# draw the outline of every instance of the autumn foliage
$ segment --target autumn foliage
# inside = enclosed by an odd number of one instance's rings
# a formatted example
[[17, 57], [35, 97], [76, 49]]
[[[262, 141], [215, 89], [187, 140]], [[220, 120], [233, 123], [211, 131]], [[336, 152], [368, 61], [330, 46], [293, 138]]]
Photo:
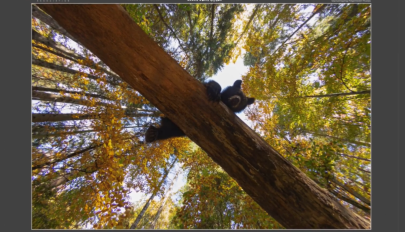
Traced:
[[[283, 227], [263, 210], [222, 168], [186, 137], [173, 139], [149, 145], [143, 143], [143, 135], [149, 125], [157, 123], [163, 114], [138, 92], [125, 82], [107, 66], [61, 27], [48, 15], [34, 5], [32, 24], [32, 227], [36, 229], [70, 229], [74, 228], [129, 229], [137, 218], [142, 218], [136, 228], [181, 229], [270, 229]], [[249, 67], [248, 72], [242, 75], [244, 92], [258, 101], [245, 111], [253, 129], [269, 144], [341, 203], [356, 213], [369, 219], [371, 207], [370, 199], [371, 187], [371, 131], [370, 4], [217, 4], [209, 5], [167, 4], [161, 5], [135, 4], [123, 6], [134, 21], [188, 72], [201, 82], [220, 71], [226, 64], [239, 58]], [[173, 182], [185, 184], [180, 190], [170, 191]], [[142, 193], [143, 199], [131, 199], [131, 193]]]

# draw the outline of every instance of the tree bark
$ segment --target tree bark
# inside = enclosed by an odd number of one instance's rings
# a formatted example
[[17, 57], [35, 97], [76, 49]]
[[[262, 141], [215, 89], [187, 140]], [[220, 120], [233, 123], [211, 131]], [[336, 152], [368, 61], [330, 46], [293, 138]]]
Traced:
[[352, 229], [370, 228], [370, 223], [343, 206], [329, 193], [320, 187], [270, 146], [257, 134], [253, 131], [222, 103], [214, 103], [209, 101], [203, 84], [194, 79], [145, 33], [128, 15], [123, 8], [117, 5], [87, 5], [71, 4], [67, 5], [55, 4], [43, 4], [39, 6], [54, 18], [67, 31], [97, 56], [132, 87], [137, 90], [183, 130], [188, 137], [206, 151], [208, 155], [224, 169], [261, 207], [286, 228], [308, 229], [309, 228]]

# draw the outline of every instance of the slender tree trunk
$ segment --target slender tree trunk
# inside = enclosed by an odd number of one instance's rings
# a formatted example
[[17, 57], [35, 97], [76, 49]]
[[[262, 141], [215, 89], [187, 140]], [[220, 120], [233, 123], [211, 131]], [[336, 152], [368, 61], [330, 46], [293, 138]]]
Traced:
[[64, 46], [53, 40], [42, 35], [36, 31], [34, 30], [32, 30], [32, 39], [37, 42], [40, 43], [41, 43], [53, 49], [57, 52], [62, 54], [68, 57], [71, 57], [68, 59], [73, 59], [75, 60], [85, 58], [75, 53]]
[[180, 171], [181, 170], [178, 170], [175, 175], [172, 182], [171, 182], [170, 186], [167, 191], [164, 198], [161, 200], [160, 205], [156, 213], [153, 218], [154, 218], [152, 222], [151, 223], [150, 229], [155, 229], [155, 227], [162, 211], [163, 211], [164, 205], [165, 207], [166, 202], [171, 195], [171, 190]]
[[162, 21], [165, 26], [169, 29], [172, 34], [176, 39], [179, 45], [182, 49], [182, 50], [188, 59], [189, 58], [187, 50], [183, 47], [183, 43], [182, 42], [180, 39], [178, 39], [177, 35], [171, 27], [166, 23], [164, 18], [158, 6], [158, 5], [155, 4], [153, 5], [156, 10], [157, 11], [161, 21]]
[[[45, 48], [36, 44], [33, 44], [33, 46], [54, 54], [63, 58], [68, 59], [74, 62], [79, 63], [78, 60], [86, 60], [86, 57], [77, 54], [55, 41], [40, 34], [34, 30], [32, 30], [32, 39], [49, 47], [55, 50], [55, 51], [50, 50], [47, 48]], [[120, 77], [108, 70], [104, 68], [99, 65], [97, 68], [101, 71], [108, 74], [110, 78], [114, 79], [115, 80], [120, 80]], [[91, 63], [93, 64], [87, 67], [93, 68], [97, 64], [93, 62]]]
[[[249, 20], [245, 27], [243, 32], [240, 35], [235, 44], [235, 48], [236, 47], [240, 40], [244, 35], [248, 29], [251, 23], [256, 15], [258, 10], [260, 9], [261, 5], [262, 4], [257, 4], [254, 9], [251, 15], [250, 16]], [[269, 27], [272, 28], [272, 26]]]
[[50, 161], [46, 162], [42, 164], [36, 165], [32, 167], [32, 170], [43, 168], [43, 167], [48, 166], [67, 159], [72, 157], [77, 156], [94, 149], [100, 146], [101, 145], [92, 145], [94, 146], [90, 146], [81, 150], [79, 150], [70, 154], [69, 154], [62, 158], [56, 159], [54, 159]]
[[370, 228], [370, 222], [361, 217], [342, 205], [328, 192], [320, 187], [312, 180], [282, 156], [244, 123], [222, 103], [214, 103], [209, 101], [203, 84], [194, 79], [171, 57], [160, 47], [133, 21], [122, 7], [117, 5], [42, 4], [38, 7], [43, 9], [71, 34], [98, 57], [125, 81], [144, 96], [176, 124], [186, 135], [203, 149], [217, 163], [270, 215], [286, 228], [307, 229], [313, 228], [340, 229], [363, 229]]
[[[97, 119], [99, 118], [104, 114], [45, 114], [33, 113], [32, 116], [32, 122], [47, 122], [45, 121], [52, 122], [60, 121], [75, 120]], [[132, 113], [130, 112], [125, 115], [128, 117], [148, 117], [155, 116], [155, 114], [139, 113]]]
[[144, 214], [148, 208], [152, 199], [155, 197], [155, 193], [154, 192], [145, 204], [141, 211], [138, 215], [136, 219], [132, 225], [131, 224], [130, 229], [136, 229], [137, 226], [142, 218]]
[[78, 120], [93, 119], [98, 118], [101, 116], [98, 114], [45, 114], [33, 113], [32, 116], [32, 122], [52, 122], [63, 121], [74, 120]]
[[[82, 130], [66, 131], [72, 128], [67, 127], [69, 128], [58, 128], [58, 131], [54, 133], [50, 133], [46, 131], [36, 132], [32, 134], [32, 138], [42, 138], [58, 136], [67, 135], [73, 135], [86, 133], [95, 132], [101, 131], [99, 130]], [[140, 127], [144, 128], [147, 126], [131, 126], [133, 127], [127, 126], [129, 127], [122, 127], [125, 128], [140, 128]]]
[[283, 47], [288, 40], [292, 38], [294, 34], [300, 30], [307, 22], [317, 14], [321, 12], [325, 7], [325, 4], [322, 5], [322, 6], [317, 9], [317, 10], [313, 12], [311, 16], [307, 18], [305, 22], [304, 22], [291, 34], [290, 35], [274, 52], [272, 53], [274, 54], [282, 47]]
[[[38, 100], [56, 102], [68, 103], [82, 105], [88, 100], [76, 99], [71, 97], [63, 96], [57, 94], [53, 94], [39, 91], [33, 91], [32, 94], [32, 99], [34, 100]], [[101, 102], [97, 102], [98, 105], [109, 106], [109, 104], [107, 103]]]
[[87, 167], [80, 172], [76, 174], [70, 173], [66, 173], [50, 180], [46, 183], [50, 188], [55, 188], [64, 184], [72, 180], [82, 176], [91, 174], [99, 170], [93, 165], [94, 166]]
[[[365, 206], [359, 203], [354, 200], [347, 197], [339, 193], [338, 192], [338, 191], [332, 189], [328, 189], [329, 192], [339, 199], [340, 199], [348, 203], [361, 210], [362, 210], [368, 214], [370, 214], [371, 208], [367, 206]], [[319, 184], [319, 182], [315, 180], [315, 182]]]
[[371, 174], [371, 172], [367, 170], [361, 169], [363, 168], [359, 168], [357, 169], [368, 174]]
[[371, 211], [370, 207], [368, 207], [359, 203], [354, 200], [344, 196], [343, 195], [338, 193], [335, 191], [329, 191], [338, 198], [350, 204], [359, 209], [364, 211], [366, 214], [370, 215], [370, 211]]
[[369, 159], [359, 157], [355, 156], [348, 155], [346, 154], [340, 153], [339, 155], [351, 158], [362, 160], [370, 162], [372, 161]]
[[68, 37], [79, 44], [81, 43], [78, 41], [72, 36], [63, 28], [51, 17], [40, 10], [36, 5], [32, 5], [32, 15], [36, 18], [40, 20], [46, 24], [57, 30], [62, 34]]
[[60, 131], [53, 133], [49, 133], [45, 131], [43, 132], [38, 133], [34, 133], [32, 134], [32, 138], [43, 138], [59, 136], [58, 137], [65, 135], [73, 135], [86, 133], [95, 132], [99, 130], [84, 130], [78, 131], [80, 130], [72, 131], [60, 130]]
[[362, 210], [369, 215], [371, 210], [370, 208], [359, 203], [351, 199], [340, 194], [335, 191], [329, 191], [338, 198], [348, 203], [361, 210]]
[[156, 213], [153, 218], [153, 220], [151, 224], [150, 229], [155, 229], [155, 227], [162, 211], [164, 206], [166, 202], [167, 201], [163, 201], [161, 205], [159, 207]]
[[[33, 57], [32, 60], [32, 64], [40, 66], [46, 68], [54, 70], [71, 74], [76, 74], [79, 72], [76, 70], [72, 69], [59, 65], [52, 63], [47, 62]], [[108, 83], [112, 85], [118, 85], [119, 83], [119, 81], [115, 78], [110, 78], [110, 80], [108, 80]], [[90, 74], [86, 74], [86, 77], [90, 79], [96, 80], [100, 78], [98, 77]]]
[[164, 174], [157, 188], [157, 189], [154, 190], [151, 196], [146, 203], [139, 214], [134, 222], [131, 226], [130, 229], [135, 229], [139, 223], [149, 206], [151, 202], [155, 196], [158, 192], [162, 185], [166, 179], [170, 171], [173, 167], [176, 162], [177, 162], [177, 158], [175, 158], [175, 159], [172, 163], [169, 168], [166, 169]]
[[360, 200], [364, 203], [370, 206], [370, 200], [369, 200], [348, 186], [342, 183], [334, 177], [330, 180], [334, 183], [344, 189], [344, 190], [348, 192]]
[[369, 90], [365, 90], [363, 91], [356, 92], [342, 93], [327, 94], [323, 95], [313, 95], [303, 96], [300, 98], [314, 98], [331, 97], [336, 97], [341, 96], [354, 95], [365, 94], [369, 94], [372, 92]]
[[60, 89], [49, 88], [33, 86], [32, 89], [34, 91], [42, 91], [58, 93], [63, 92], [63, 93], [80, 94], [84, 94], [85, 96], [102, 99], [109, 100], [109, 99], [105, 97], [98, 94], [92, 94], [86, 93], [79, 91], [72, 91]]
[[370, 147], [371, 145], [370, 143], [366, 142], [359, 141], [355, 141], [343, 138], [338, 137], [325, 134], [318, 133], [309, 131], [303, 131], [304, 133], [308, 133], [313, 135], [315, 136], [326, 137], [334, 139], [341, 141], [348, 142], [354, 144], [363, 146], [367, 146]]

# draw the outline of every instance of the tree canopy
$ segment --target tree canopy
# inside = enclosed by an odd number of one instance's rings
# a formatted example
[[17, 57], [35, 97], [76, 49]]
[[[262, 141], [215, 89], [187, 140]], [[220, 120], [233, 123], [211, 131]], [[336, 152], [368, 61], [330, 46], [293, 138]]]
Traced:
[[[278, 168], [291, 162], [297, 169], [289, 169], [288, 173], [304, 181], [305, 185], [295, 184], [295, 188], [307, 188], [322, 193], [340, 209], [348, 210], [347, 218], [354, 217], [361, 227], [367, 227], [370, 213], [371, 153], [370, 138], [371, 132], [370, 4], [364, 4], [160, 4], [133, 4], [123, 6], [125, 17], [112, 8], [97, 8], [108, 11], [112, 21], [122, 19], [121, 29], [113, 30], [107, 16], [71, 14], [70, 22], [78, 22], [78, 29], [83, 16], [89, 18], [88, 23], [96, 26], [96, 18], [111, 33], [121, 33], [143, 38], [140, 32], [145, 33], [184, 69], [163, 61], [167, 60], [157, 48], [151, 46], [142, 62], [137, 40], [131, 41], [130, 37], [114, 40], [119, 34], [112, 34], [110, 40], [94, 34], [94, 47], [87, 42], [90, 35], [80, 36], [53, 12], [53, 5], [39, 5], [45, 12], [33, 5], [32, 33], [32, 228], [149, 228], [248, 229], [297, 228], [273, 207], [262, 207], [270, 196], [258, 196], [248, 182], [272, 184], [264, 189], [270, 192], [289, 188], [287, 179]], [[250, 70], [241, 76], [244, 93], [259, 100], [246, 111], [255, 133], [234, 116], [225, 113], [221, 105], [214, 106], [204, 99], [205, 93], [203, 87], [187, 79], [189, 74], [200, 82], [215, 74], [236, 58], [242, 58]], [[149, 145], [143, 144], [143, 135], [148, 126], [157, 122], [163, 114], [172, 118], [195, 143], [206, 145], [200, 149], [188, 138], [176, 138]], [[286, 196], [291, 202], [277, 202], [283, 210], [305, 214], [306, 207], [297, 202], [314, 200], [305, 194], [300, 196]], [[185, 175], [185, 185], [176, 194], [169, 191], [180, 172]], [[330, 218], [320, 218], [315, 228], [335, 228], [339, 223]], [[101, 51], [99, 44], [104, 43], [107, 48], [113, 43], [120, 48], [126, 47], [134, 50]], [[130, 198], [130, 192], [144, 193], [145, 200], [134, 203]], [[271, 161], [262, 157], [269, 144], [276, 154]], [[189, 110], [180, 96], [188, 96], [196, 105], [195, 109]], [[256, 139], [257, 133], [264, 141], [256, 140], [254, 149], [244, 142], [248, 138]], [[181, 120], [198, 114], [206, 120]], [[133, 60], [119, 60], [132, 52], [136, 54]], [[151, 66], [160, 67], [159, 71], [139, 71]], [[219, 147], [217, 140], [227, 140], [227, 146]], [[318, 184], [307, 183], [301, 172]], [[142, 28], [139, 33], [132, 24], [133, 20]], [[88, 27], [87, 33], [96, 33], [97, 28]], [[309, 213], [304, 221], [315, 223]], [[233, 134], [234, 138], [223, 138], [227, 133]], [[161, 83], [153, 87], [148, 83]], [[178, 112], [188, 112], [180, 117]], [[232, 158], [225, 153], [235, 154]], [[220, 121], [222, 126], [214, 127]]]

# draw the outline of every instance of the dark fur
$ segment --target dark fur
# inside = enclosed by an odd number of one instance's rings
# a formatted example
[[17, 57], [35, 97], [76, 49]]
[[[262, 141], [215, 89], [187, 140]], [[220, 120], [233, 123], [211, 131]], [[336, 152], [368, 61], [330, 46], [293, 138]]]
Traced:
[[[207, 89], [207, 93], [209, 100], [218, 102], [221, 101], [231, 110], [236, 113], [243, 111], [246, 107], [254, 102], [255, 98], [249, 98], [245, 96], [241, 89], [242, 80], [236, 80], [233, 85], [228, 87], [221, 93], [221, 88], [219, 84], [214, 81], [210, 81], [204, 84]], [[185, 135], [183, 131], [175, 124], [169, 119], [165, 117], [161, 117], [161, 125], [157, 128], [153, 126], [149, 127], [145, 134], [145, 142], [148, 143], [158, 140], [162, 140], [174, 137], [179, 137]]]

